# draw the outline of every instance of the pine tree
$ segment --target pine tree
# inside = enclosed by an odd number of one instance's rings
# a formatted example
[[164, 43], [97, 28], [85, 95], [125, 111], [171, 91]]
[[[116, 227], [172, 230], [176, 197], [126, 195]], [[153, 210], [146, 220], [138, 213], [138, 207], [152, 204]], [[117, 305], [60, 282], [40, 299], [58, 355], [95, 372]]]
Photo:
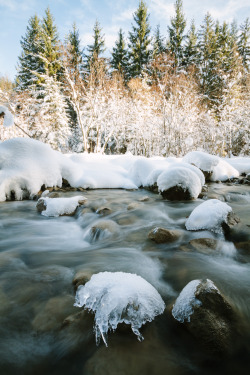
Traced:
[[248, 17], [240, 27], [240, 33], [238, 45], [239, 52], [242, 57], [244, 66], [247, 70], [249, 70], [250, 56], [250, 21]]
[[149, 17], [146, 4], [143, 0], [139, 1], [139, 6], [133, 17], [136, 25], [132, 27], [133, 32], [129, 32], [129, 40], [130, 70], [130, 76], [135, 77], [140, 76], [145, 69], [150, 60], [150, 44], [151, 40], [149, 36], [150, 32], [149, 21]]
[[175, 58], [175, 63], [177, 67], [181, 66], [183, 61], [183, 47], [182, 45], [185, 38], [184, 33], [186, 25], [186, 22], [183, 11], [183, 7], [182, 0], [176, 0], [175, 5], [175, 17], [171, 18], [171, 26], [168, 27], [169, 35], [169, 47], [170, 51], [174, 54]]
[[91, 66], [95, 66], [98, 61], [101, 57], [101, 56], [105, 51], [105, 44], [104, 35], [102, 35], [102, 29], [98, 21], [96, 21], [94, 27], [93, 32], [94, 30], [94, 34], [93, 36], [94, 40], [93, 44], [87, 46], [87, 54], [85, 54], [85, 67], [88, 72], [90, 72], [91, 68]]
[[166, 48], [165, 44], [164, 39], [160, 33], [160, 27], [161, 26], [157, 25], [154, 36], [153, 41], [153, 50], [152, 55], [153, 59], [157, 57], [159, 55], [165, 52], [166, 52]]
[[198, 56], [200, 75], [200, 82], [201, 90], [204, 96], [204, 99], [209, 103], [216, 103], [218, 96], [218, 90], [221, 84], [220, 77], [218, 70], [218, 62], [219, 60], [217, 44], [217, 34], [215, 28], [214, 22], [210, 14], [208, 12], [205, 17], [204, 21], [198, 34]]
[[21, 44], [22, 50], [18, 65], [18, 73], [16, 79], [17, 90], [24, 90], [28, 89], [32, 85], [39, 85], [40, 81], [39, 75], [45, 72], [44, 68], [44, 64], [40, 57], [42, 46], [42, 41], [41, 37], [42, 33], [39, 19], [36, 14], [35, 16], [29, 19], [26, 34], [21, 40]]
[[196, 65], [197, 63], [197, 40], [198, 40], [196, 32], [194, 20], [192, 20], [189, 32], [187, 36], [187, 39], [186, 44], [184, 50], [184, 54], [183, 63], [185, 66]]
[[115, 47], [113, 48], [111, 61], [110, 62], [112, 68], [120, 73], [124, 75], [125, 79], [126, 78], [128, 70], [128, 52], [126, 49], [126, 45], [123, 32], [122, 33], [122, 29], [120, 29], [118, 35], [118, 39], [115, 43]]
[[43, 18], [42, 29], [42, 35], [43, 43], [41, 56], [44, 62], [45, 71], [48, 76], [56, 76], [58, 80], [62, 72], [61, 56], [59, 38], [57, 28], [54, 23], [54, 20], [49, 8], [47, 8], [45, 12], [45, 17]]
[[83, 60], [83, 52], [80, 46], [81, 42], [80, 41], [79, 34], [79, 30], [77, 30], [75, 22], [73, 25], [72, 32], [71, 30], [66, 38], [66, 47], [68, 55], [68, 61], [70, 65], [72, 70], [74, 71], [75, 75], [79, 76], [80, 73], [82, 68]]

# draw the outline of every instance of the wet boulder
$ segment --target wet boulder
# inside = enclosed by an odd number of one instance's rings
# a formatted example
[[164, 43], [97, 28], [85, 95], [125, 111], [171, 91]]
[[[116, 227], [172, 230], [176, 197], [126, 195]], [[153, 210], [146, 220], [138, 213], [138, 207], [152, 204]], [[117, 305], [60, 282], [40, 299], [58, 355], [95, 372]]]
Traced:
[[119, 232], [119, 225], [113, 221], [111, 220], [101, 220], [97, 222], [91, 227], [91, 233], [92, 239], [96, 240], [100, 238], [101, 237], [103, 238], [108, 236]]
[[112, 212], [112, 210], [108, 207], [100, 207], [100, 208], [96, 210], [96, 213], [100, 215], [101, 216], [106, 216], [111, 214]]
[[79, 270], [75, 275], [72, 281], [72, 283], [76, 289], [81, 285], [85, 285], [90, 279], [93, 273], [89, 271], [83, 270]]
[[150, 239], [158, 244], [165, 243], [170, 243], [175, 241], [179, 239], [181, 235], [181, 232], [177, 230], [171, 230], [163, 228], [156, 227], [149, 232], [148, 237]]
[[187, 284], [176, 300], [172, 310], [172, 315], [177, 321], [185, 326], [188, 330], [205, 349], [208, 353], [218, 355], [227, 355], [232, 353], [235, 341], [237, 322], [237, 315], [231, 305], [221, 293], [211, 280], [208, 279], [204, 280], [194, 280]]

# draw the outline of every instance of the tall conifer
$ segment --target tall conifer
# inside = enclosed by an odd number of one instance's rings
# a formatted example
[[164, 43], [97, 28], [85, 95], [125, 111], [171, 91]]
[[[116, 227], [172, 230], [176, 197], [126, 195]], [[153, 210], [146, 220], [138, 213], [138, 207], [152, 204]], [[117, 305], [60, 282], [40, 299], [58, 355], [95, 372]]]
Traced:
[[175, 59], [175, 63], [177, 67], [182, 65], [183, 59], [183, 40], [185, 39], [184, 30], [185, 32], [186, 22], [185, 17], [183, 11], [183, 7], [182, 0], [176, 0], [175, 5], [175, 17], [171, 18], [171, 26], [168, 27], [169, 35], [169, 47], [170, 51], [174, 54]]
[[118, 35], [118, 39], [115, 43], [115, 47], [113, 48], [111, 61], [110, 62], [112, 68], [122, 74], [126, 77], [127, 76], [128, 68], [128, 52], [126, 48], [126, 45], [123, 32], [122, 33], [122, 29], [120, 29]]

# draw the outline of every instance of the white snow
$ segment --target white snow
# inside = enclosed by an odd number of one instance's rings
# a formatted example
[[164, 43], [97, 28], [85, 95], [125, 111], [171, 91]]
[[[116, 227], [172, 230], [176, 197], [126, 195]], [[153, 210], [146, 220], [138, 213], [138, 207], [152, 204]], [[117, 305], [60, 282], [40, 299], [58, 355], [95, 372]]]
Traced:
[[210, 155], [204, 152], [200, 151], [194, 151], [190, 152], [184, 156], [183, 161], [187, 163], [193, 164], [197, 167], [203, 171], [210, 172], [212, 172], [215, 166], [219, 163], [220, 159], [219, 157], [212, 155]]
[[76, 295], [75, 306], [82, 307], [95, 313], [95, 330], [97, 345], [102, 338], [107, 347], [107, 337], [108, 331], [116, 329], [119, 323], [124, 323], [130, 325], [133, 332], [137, 336], [139, 341], [143, 340], [143, 337], [139, 331], [142, 325], [153, 320], [158, 315], [164, 313], [165, 305], [160, 295], [154, 287], [141, 277], [135, 274], [120, 272], [102, 272], [92, 276], [90, 280], [83, 286], [79, 286]]
[[78, 195], [80, 196], [76, 196], [68, 198], [54, 198], [44, 197], [39, 200], [43, 200], [46, 207], [46, 210], [42, 211], [41, 215], [45, 216], [50, 217], [57, 217], [63, 215], [69, 215], [73, 213], [79, 205], [80, 200], [81, 201], [85, 201], [88, 199], [83, 196]]
[[[201, 301], [197, 298], [195, 294], [198, 286], [202, 283], [202, 280], [193, 280], [185, 286], [176, 300], [172, 310], [172, 314], [175, 319], [182, 323], [186, 322], [190, 322], [190, 318], [193, 313], [195, 306], [200, 306], [202, 305]], [[219, 294], [219, 291], [212, 281], [206, 278], [206, 291], [216, 290]]]
[[234, 158], [229, 158], [225, 159], [225, 161], [238, 171], [241, 174], [245, 173], [246, 174], [250, 173], [250, 157], [232, 157]]
[[7, 107], [3, 106], [0, 106], [0, 114], [3, 113], [4, 113], [4, 119], [3, 126], [6, 127], [10, 127], [14, 125], [14, 117], [10, 111], [9, 111]]
[[[190, 153], [193, 154], [185, 159], [156, 157], [147, 158], [140, 156], [134, 156], [130, 153], [123, 155], [110, 155], [82, 153], [78, 154], [65, 154], [52, 150], [47, 144], [28, 138], [14, 138], [0, 143], [0, 201], [4, 201], [14, 194], [16, 200], [35, 196], [43, 185], [50, 187], [56, 186], [61, 187], [63, 178], [67, 180], [72, 187], [93, 188], [91, 189], [106, 188], [136, 189], [142, 186], [151, 186], [157, 183], [160, 192], [178, 184], [189, 191], [192, 197], [197, 198], [205, 182], [203, 173], [195, 166], [185, 162], [182, 160], [192, 160], [191, 156], [195, 155], [196, 164], [204, 169], [212, 165], [213, 171], [212, 180], [219, 180], [223, 181], [229, 178], [238, 176], [239, 172], [224, 160], [204, 153]], [[248, 164], [240, 160], [239, 165], [247, 172]], [[213, 160], [219, 160], [217, 165], [213, 165]]]
[[232, 211], [232, 208], [227, 204], [216, 199], [211, 199], [202, 203], [194, 209], [187, 220], [185, 225], [187, 230], [209, 230], [217, 232], [217, 231], [221, 232], [221, 223], [226, 222], [228, 214]]
[[200, 151], [193, 151], [188, 153], [188, 154], [184, 156], [183, 161], [188, 163], [193, 164], [203, 171], [212, 172], [211, 181], [225, 181], [231, 178], [239, 177], [239, 171], [233, 167], [229, 162], [230, 159], [222, 159], [216, 156], [207, 154], [207, 153]]
[[[157, 184], [159, 189], [159, 191], [163, 191], [167, 190], [172, 187], [177, 186], [181, 186], [184, 190], [188, 190], [192, 198], [196, 199], [200, 193], [202, 188], [200, 171], [195, 167], [189, 168], [182, 164], [178, 164], [171, 167], [165, 171], [160, 174], [157, 180]], [[198, 171], [197, 172], [192, 169], [194, 168]], [[204, 182], [204, 175], [203, 177], [203, 184]]]

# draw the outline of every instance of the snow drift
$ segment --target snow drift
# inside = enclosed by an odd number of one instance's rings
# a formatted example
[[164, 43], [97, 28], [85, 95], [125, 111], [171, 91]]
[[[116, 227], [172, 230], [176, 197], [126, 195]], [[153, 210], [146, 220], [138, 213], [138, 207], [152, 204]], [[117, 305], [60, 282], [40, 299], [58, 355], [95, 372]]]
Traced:
[[95, 314], [95, 331], [97, 345], [102, 338], [107, 347], [107, 337], [108, 331], [115, 331], [119, 323], [124, 323], [130, 325], [133, 332], [138, 338], [139, 342], [144, 339], [139, 330], [146, 322], [150, 322], [158, 315], [164, 313], [165, 305], [160, 295], [154, 287], [141, 277], [135, 274], [120, 272], [102, 272], [92, 276], [89, 282], [84, 285], [79, 287], [76, 294], [76, 300], [74, 306], [83, 307]]

